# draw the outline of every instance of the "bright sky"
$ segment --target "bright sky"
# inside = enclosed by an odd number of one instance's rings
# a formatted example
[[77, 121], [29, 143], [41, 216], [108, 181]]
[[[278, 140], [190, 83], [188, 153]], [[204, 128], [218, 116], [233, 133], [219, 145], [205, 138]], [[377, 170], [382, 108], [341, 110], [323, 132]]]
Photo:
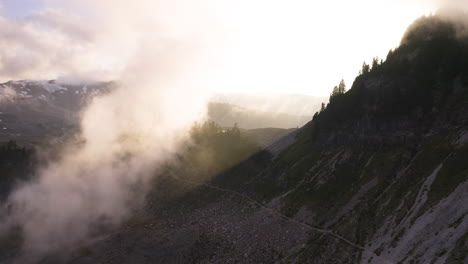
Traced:
[[[349, 88], [364, 61], [370, 63], [373, 57], [385, 58], [389, 50], [397, 46], [408, 25], [417, 18], [434, 12], [442, 5], [450, 4], [450, 0], [325, 0], [321, 1], [311, 0], [238, 0], [234, 1], [218, 1], [213, 9], [222, 29], [224, 42], [219, 66], [215, 74], [216, 84], [214, 89], [219, 92], [288, 93], [295, 93], [324, 96], [328, 95], [332, 87], [343, 78]], [[20, 17], [43, 7], [44, 3], [60, 2], [56, 0], [0, 0], [4, 17]]]
[[322, 1], [300, 0], [276, 1], [266, 0], [264, 1], [241, 1], [232, 11], [227, 30], [231, 33], [231, 46], [227, 54], [231, 70], [225, 71], [234, 75], [226, 77], [226, 90], [234, 92], [256, 92], [299, 93], [315, 95], [328, 95], [334, 85], [344, 78], [349, 88], [364, 61], [370, 62], [373, 57], [385, 58], [389, 50], [397, 46], [408, 25], [415, 19], [425, 14], [429, 14], [437, 9], [436, 3], [429, 0], [359, 0], [347, 1], [330, 0]]

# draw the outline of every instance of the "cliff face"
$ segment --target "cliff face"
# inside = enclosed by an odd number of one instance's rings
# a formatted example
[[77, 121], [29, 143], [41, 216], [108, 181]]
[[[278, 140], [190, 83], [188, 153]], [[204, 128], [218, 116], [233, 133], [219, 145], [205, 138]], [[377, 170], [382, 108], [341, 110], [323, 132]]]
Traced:
[[[459, 26], [438, 17], [419, 19], [408, 31], [400, 47], [390, 53], [386, 61], [357, 77], [350, 91], [332, 99], [327, 108], [297, 132], [294, 141], [288, 136], [275, 153], [261, 152], [207, 183], [196, 183], [168, 175], [166, 185], [148, 197], [150, 204], [140, 217], [118, 233], [105, 238], [79, 259], [83, 263], [97, 263], [119, 259], [134, 263], [202, 263], [468, 263], [468, 162], [468, 40], [457, 32]], [[182, 197], [171, 200], [166, 192], [170, 186], [185, 186], [198, 185]]]

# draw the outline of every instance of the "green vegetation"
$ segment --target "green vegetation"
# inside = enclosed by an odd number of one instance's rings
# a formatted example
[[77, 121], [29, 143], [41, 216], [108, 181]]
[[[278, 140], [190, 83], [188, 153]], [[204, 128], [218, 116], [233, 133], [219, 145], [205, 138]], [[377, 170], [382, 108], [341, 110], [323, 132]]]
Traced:
[[179, 157], [178, 172], [191, 178], [192, 180], [205, 181], [210, 179], [216, 175], [231, 168], [254, 153], [260, 150], [256, 144], [242, 135], [236, 123], [231, 129], [224, 129], [213, 122], [206, 122], [202, 124], [195, 124], [191, 131], [191, 136], [192, 142], [189, 146]]

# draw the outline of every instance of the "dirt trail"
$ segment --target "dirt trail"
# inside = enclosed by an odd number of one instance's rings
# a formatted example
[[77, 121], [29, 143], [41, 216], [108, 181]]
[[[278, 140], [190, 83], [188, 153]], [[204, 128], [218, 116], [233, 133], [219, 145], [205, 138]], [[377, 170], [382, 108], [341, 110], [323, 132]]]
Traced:
[[291, 217], [287, 216], [280, 212], [264, 205], [245, 194], [235, 191], [215, 186], [207, 183], [203, 183], [180, 178], [172, 172], [169, 172], [171, 177], [179, 181], [198, 186], [203, 186], [215, 190], [222, 192], [231, 194], [235, 196], [240, 197], [249, 202], [256, 205], [261, 208], [265, 209], [278, 216], [287, 220], [303, 226], [311, 230], [333, 237], [346, 243], [351, 246], [363, 251], [371, 253], [374, 257], [381, 260], [381, 264], [382, 263], [390, 264], [395, 263], [382, 257], [378, 255], [373, 251], [351, 241], [336, 233], [331, 230], [323, 229], [311, 225], [307, 223], [303, 222]]

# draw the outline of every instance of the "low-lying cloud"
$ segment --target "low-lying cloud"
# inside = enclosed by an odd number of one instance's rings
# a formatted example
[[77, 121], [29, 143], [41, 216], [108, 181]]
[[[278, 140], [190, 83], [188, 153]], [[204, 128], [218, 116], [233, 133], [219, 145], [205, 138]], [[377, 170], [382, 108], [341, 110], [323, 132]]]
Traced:
[[141, 202], [149, 182], [156, 169], [172, 155], [186, 138], [188, 129], [193, 121], [204, 115], [208, 93], [210, 66], [216, 64], [212, 59], [217, 52], [209, 47], [216, 35], [216, 20], [210, 19], [211, 13], [204, 9], [205, 3], [194, 4], [184, 0], [169, 1], [108, 1], [61, 1], [59, 6], [52, 4], [53, 8], [46, 8], [21, 19], [0, 18], [0, 78], [37, 78], [77, 76], [84, 79], [109, 78], [117, 80], [118, 87], [109, 94], [95, 98], [82, 114], [81, 131], [77, 136], [79, 144], [68, 144], [61, 147], [61, 158], [39, 169], [37, 179], [18, 188], [9, 198], [9, 212], [4, 212], [0, 226], [2, 232], [19, 225], [23, 240], [22, 253], [17, 262], [22, 263], [37, 262], [42, 257], [55, 251], [71, 249], [91, 236], [99, 225], [115, 226], [128, 218], [133, 207]]

